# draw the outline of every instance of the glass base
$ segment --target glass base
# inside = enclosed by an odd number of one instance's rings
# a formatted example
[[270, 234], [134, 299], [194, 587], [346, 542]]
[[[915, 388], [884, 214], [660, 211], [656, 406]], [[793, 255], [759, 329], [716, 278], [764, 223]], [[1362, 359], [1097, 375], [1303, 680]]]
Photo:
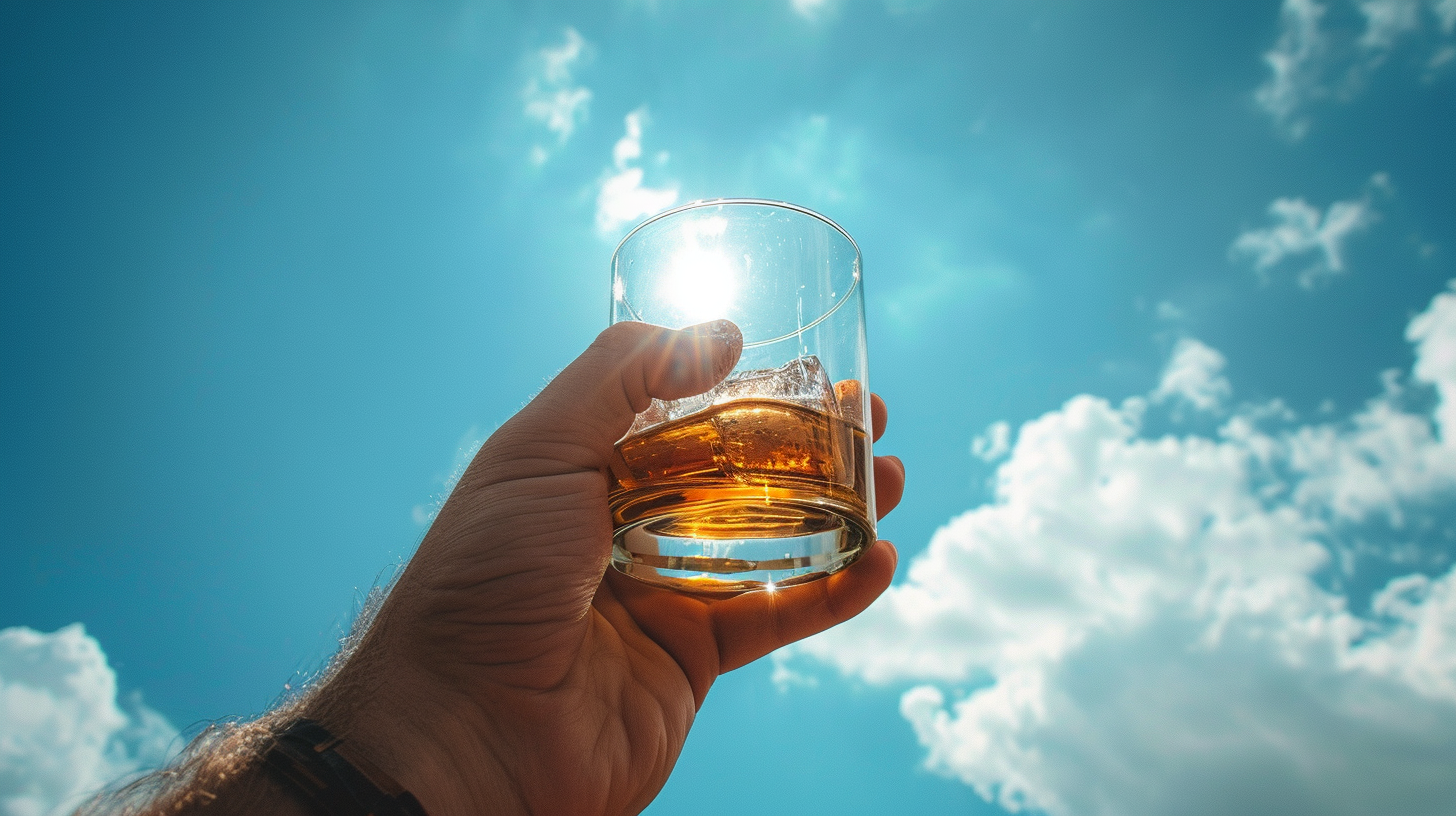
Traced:
[[612, 566], [620, 572], [645, 582], [685, 592], [729, 595], [808, 582], [826, 576], [849, 566], [873, 543], [871, 534], [857, 523], [832, 514], [825, 514], [832, 522], [809, 534], [769, 538], [709, 539], [674, 536], [653, 528], [671, 526], [646, 522], [619, 529], [614, 536]]

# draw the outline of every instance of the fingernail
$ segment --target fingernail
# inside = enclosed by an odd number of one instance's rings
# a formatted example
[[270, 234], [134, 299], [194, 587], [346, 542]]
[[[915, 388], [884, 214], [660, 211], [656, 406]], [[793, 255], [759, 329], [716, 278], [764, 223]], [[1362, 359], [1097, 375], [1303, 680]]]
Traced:
[[721, 319], [690, 326], [684, 330], [695, 337], [710, 341], [713, 357], [713, 366], [715, 378], [725, 377], [736, 363], [742, 349], [743, 339], [740, 329], [731, 320]]

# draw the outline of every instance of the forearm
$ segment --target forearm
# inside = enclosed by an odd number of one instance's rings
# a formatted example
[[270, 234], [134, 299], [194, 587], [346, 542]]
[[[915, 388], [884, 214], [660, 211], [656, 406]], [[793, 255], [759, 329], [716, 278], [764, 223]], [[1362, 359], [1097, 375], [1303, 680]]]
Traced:
[[[118, 790], [107, 791], [79, 809], [74, 816], [156, 816], [177, 814], [215, 816], [260, 813], [315, 816], [310, 794], [297, 786], [298, 767], [310, 765], [314, 752], [281, 751], [270, 761], [269, 754], [287, 729], [301, 719], [313, 721], [328, 731], [330, 737], [319, 744], [363, 774], [374, 787], [392, 796], [406, 789], [434, 816], [480, 813], [506, 814], [524, 812], [483, 734], [488, 730], [469, 714], [470, 704], [434, 685], [411, 661], [379, 641], [388, 621], [373, 619], [371, 607], [361, 622], [375, 625], [366, 635], [352, 637], [312, 689], [252, 722], [214, 725], [193, 741], [173, 763]], [[327, 779], [328, 770], [315, 766], [302, 769], [303, 779]], [[334, 779], [330, 787], [348, 786], [346, 780]], [[296, 770], [279, 770], [278, 761]], [[283, 747], [298, 745], [291, 737]], [[302, 763], [285, 759], [291, 753]]]
[[284, 710], [275, 711], [255, 721], [212, 726], [194, 740], [173, 763], [132, 782], [120, 789], [107, 791], [80, 807], [74, 816], [159, 816], [163, 814], [206, 814], [210, 816], [228, 816], [265, 812], [289, 816], [311, 816], [310, 812], [266, 770], [262, 759], [283, 719], [292, 715], [293, 705]]
[[281, 732], [300, 717], [319, 718], [321, 707], [332, 703], [337, 709], [340, 676], [357, 655], [358, 646], [372, 627], [389, 587], [375, 587], [339, 652], [310, 684], [253, 721], [215, 723], [193, 739], [171, 763], [120, 788], [107, 790], [80, 807], [73, 816], [150, 816], [196, 814], [227, 816], [234, 814], [275, 813], [284, 816], [312, 816], [313, 812], [288, 784], [267, 767], [265, 756]]

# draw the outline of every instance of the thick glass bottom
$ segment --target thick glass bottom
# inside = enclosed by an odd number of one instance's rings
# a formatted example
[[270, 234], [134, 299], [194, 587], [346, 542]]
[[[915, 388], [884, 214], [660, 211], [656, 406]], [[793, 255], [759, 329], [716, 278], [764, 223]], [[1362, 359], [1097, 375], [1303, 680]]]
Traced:
[[[873, 541], [873, 534], [860, 519], [840, 515], [822, 507], [802, 507], [798, 524], [787, 526], [798, 533], [765, 537], [761, 528], [739, 538], [702, 538], [685, 535], [681, 518], [671, 516], [649, 519], [616, 530], [611, 563], [617, 570], [636, 579], [681, 591], [724, 595], [798, 584], [824, 577], [852, 564]], [[781, 503], [774, 509], [781, 514], [785, 509]]]

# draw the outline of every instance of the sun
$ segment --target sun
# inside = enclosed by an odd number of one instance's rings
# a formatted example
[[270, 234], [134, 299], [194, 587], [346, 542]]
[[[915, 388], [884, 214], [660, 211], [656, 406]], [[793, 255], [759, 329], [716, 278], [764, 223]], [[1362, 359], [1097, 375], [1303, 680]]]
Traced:
[[728, 257], [720, 252], [694, 246], [685, 248], [674, 256], [661, 280], [661, 300], [670, 305], [685, 326], [728, 316], [738, 294], [738, 274]]

